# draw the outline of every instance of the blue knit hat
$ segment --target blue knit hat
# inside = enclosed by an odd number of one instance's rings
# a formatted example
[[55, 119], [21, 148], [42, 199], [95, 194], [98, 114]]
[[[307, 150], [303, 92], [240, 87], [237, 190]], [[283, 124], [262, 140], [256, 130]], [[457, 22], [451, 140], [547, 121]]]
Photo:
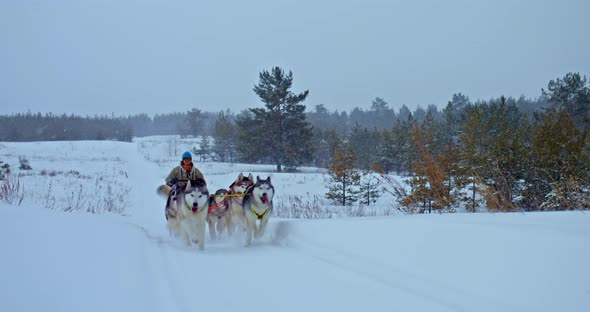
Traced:
[[183, 159], [188, 158], [192, 160], [192, 156], [190, 152], [189, 151], [185, 151], [182, 155], [182, 159], [180, 160], [185, 160]]

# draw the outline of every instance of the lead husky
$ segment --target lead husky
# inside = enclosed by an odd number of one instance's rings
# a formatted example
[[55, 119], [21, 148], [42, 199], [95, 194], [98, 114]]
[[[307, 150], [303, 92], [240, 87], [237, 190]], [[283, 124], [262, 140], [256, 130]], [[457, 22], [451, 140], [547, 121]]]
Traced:
[[164, 186], [159, 186], [157, 192], [164, 195], [168, 190], [168, 195], [165, 213], [167, 221], [167, 226], [171, 234], [185, 241], [187, 245], [198, 244], [200, 250], [204, 250], [206, 220], [208, 211], [209, 192], [208, 192], [205, 181], [201, 179], [193, 181], [188, 181], [185, 188], [171, 188]]
[[246, 230], [246, 222], [243, 209], [242, 204], [247, 188], [253, 184], [253, 177], [251, 173], [246, 177], [240, 172], [235, 182], [230, 185], [228, 195], [228, 204], [230, 208], [230, 216], [228, 226], [228, 232], [231, 236], [236, 228], [242, 231], [242, 232]]
[[[247, 227], [247, 238], [246, 243], [247, 245], [251, 244], [253, 234], [255, 238], [261, 237], [264, 233], [267, 224], [273, 207], [272, 202], [274, 194], [274, 188], [271, 183], [271, 178], [269, 177], [262, 181], [259, 176], [257, 176], [256, 183], [248, 189], [244, 197], [242, 205]], [[257, 227], [257, 220], [261, 221]]]

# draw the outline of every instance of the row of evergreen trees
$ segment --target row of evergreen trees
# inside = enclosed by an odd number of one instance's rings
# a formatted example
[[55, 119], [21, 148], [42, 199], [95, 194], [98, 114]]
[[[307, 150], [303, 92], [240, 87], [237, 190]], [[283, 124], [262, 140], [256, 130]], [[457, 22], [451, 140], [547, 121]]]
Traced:
[[[411, 192], [401, 190], [400, 203], [413, 211], [452, 210], [459, 206], [474, 210], [484, 205], [494, 210], [544, 210], [590, 208], [590, 148], [588, 132], [590, 128], [590, 88], [585, 78], [574, 72], [549, 82], [547, 90], [542, 90], [542, 99], [535, 102], [502, 98], [472, 103], [464, 95], [456, 94], [440, 114], [435, 107], [430, 107], [422, 114], [394, 113], [382, 99], [376, 99], [367, 115], [357, 109], [356, 116], [373, 116], [376, 122], [370, 127], [362, 126], [357, 122], [349, 131], [325, 124], [332, 118], [316, 118], [321, 124], [314, 128], [306, 116], [331, 115], [321, 107], [316, 107], [315, 115], [304, 115], [305, 106], [299, 103], [305, 100], [308, 90], [297, 95], [289, 91], [293, 81], [292, 73], [286, 74], [277, 66], [270, 72], [265, 71], [260, 74], [260, 83], [253, 88], [265, 104], [265, 108], [250, 109], [249, 113], [238, 116], [234, 124], [225, 113], [220, 114], [213, 136], [212, 150], [223, 159], [237, 157], [239, 161], [274, 163], [280, 172], [283, 167], [292, 168], [307, 164], [330, 168], [337, 186], [330, 190], [329, 197], [343, 204], [352, 200], [353, 192], [351, 186], [359, 186], [360, 176], [356, 171], [373, 169], [385, 174], [392, 171], [410, 175]], [[377, 127], [377, 121], [384, 115], [391, 126]], [[225, 155], [220, 147], [230, 147]]]
[[360, 178], [356, 170], [369, 167], [383, 174], [391, 170], [409, 174], [411, 191], [407, 192], [400, 187], [397, 192], [401, 204], [411, 211], [453, 210], [459, 206], [474, 211], [483, 206], [493, 210], [509, 211], [516, 210], [552, 210], [590, 208], [590, 90], [585, 77], [571, 73], [562, 78], [550, 82], [543, 95], [550, 105], [547, 109], [530, 115], [521, 111], [516, 103], [505, 98], [472, 104], [467, 101], [451, 101], [443, 111], [442, 119], [428, 112], [424, 120], [398, 120], [392, 129], [383, 131], [356, 127], [346, 138], [336, 138], [334, 159], [330, 167], [331, 174], [337, 182], [337, 192], [328, 195], [340, 194], [338, 200], [346, 200], [344, 194], [351, 194], [350, 186], [358, 184]]
[[[409, 174], [411, 191], [400, 196], [400, 203], [416, 211], [452, 210], [459, 206], [474, 210], [484, 205], [493, 210], [548, 210], [586, 208], [590, 207], [590, 87], [585, 78], [574, 72], [550, 82], [542, 97], [549, 106], [526, 110], [516, 101], [503, 97], [484, 102], [470, 103], [466, 97], [457, 94], [447, 105], [439, 115], [435, 109], [429, 109], [423, 117], [391, 115], [392, 127], [384, 129], [355, 126], [343, 135], [333, 128], [322, 130], [320, 126], [314, 131], [304, 112], [305, 106], [299, 103], [305, 100], [308, 90], [297, 95], [289, 91], [292, 84], [292, 73], [286, 74], [277, 66], [270, 72], [265, 71], [260, 74], [260, 83], [253, 88], [265, 104], [265, 108], [250, 109], [251, 114], [239, 116], [235, 124], [230, 122], [218, 123], [214, 135], [214, 146], [233, 143], [239, 159], [255, 162], [274, 163], [280, 172], [283, 165], [291, 168], [310, 163], [329, 167], [341, 188], [329, 195], [345, 204], [347, 187], [360, 181], [356, 169], [372, 169], [384, 173], [392, 171]], [[375, 101], [373, 111], [387, 112], [385, 101]], [[224, 137], [219, 134], [233, 131], [232, 137]]]
[[[139, 137], [155, 135], [179, 135], [209, 136], [217, 134], [223, 136], [220, 132], [232, 132], [229, 128], [239, 119], [248, 119], [253, 115], [249, 109], [236, 114], [228, 110], [217, 113], [203, 112], [196, 107], [186, 112], [176, 112], [165, 114], [157, 114], [151, 117], [146, 114], [131, 115], [126, 117], [104, 116], [86, 116], [46, 114], [26, 112], [0, 117], [0, 141], [38, 141], [61, 140], [112, 140], [129, 141], [133, 137]], [[380, 98], [375, 98], [372, 102], [370, 109], [355, 108], [349, 113], [345, 111], [328, 111], [323, 104], [316, 105], [311, 111], [304, 112], [306, 120], [312, 125], [314, 137], [323, 137], [328, 132], [333, 132], [339, 136], [346, 136], [355, 128], [363, 129], [388, 130], [395, 126], [398, 120], [405, 121], [411, 116], [414, 121], [423, 121], [428, 113], [435, 119], [442, 119], [443, 113], [434, 105], [430, 105], [426, 108], [418, 107], [412, 112], [405, 104], [396, 111]], [[544, 98], [532, 99], [522, 97], [518, 99], [508, 99], [509, 102], [514, 102], [522, 112], [526, 112], [530, 116], [548, 105]], [[459, 106], [470, 101], [466, 96], [455, 93], [451, 102]], [[314, 164], [324, 166], [332, 155], [314, 155]], [[221, 160], [226, 160], [227, 156], [214, 153]], [[233, 154], [231, 159], [236, 159]]]

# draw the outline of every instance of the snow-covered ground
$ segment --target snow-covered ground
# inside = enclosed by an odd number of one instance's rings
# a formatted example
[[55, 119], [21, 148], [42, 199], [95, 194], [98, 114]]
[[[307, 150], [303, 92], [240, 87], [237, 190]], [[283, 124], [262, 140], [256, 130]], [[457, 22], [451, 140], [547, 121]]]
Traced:
[[[590, 306], [590, 215], [583, 212], [489, 214], [401, 215], [361, 218], [340, 218], [320, 220], [272, 219], [266, 237], [245, 248], [241, 236], [217, 241], [208, 240], [205, 251], [186, 247], [169, 237], [165, 228], [162, 199], [155, 194], [155, 189], [188, 146], [178, 145], [175, 152], [162, 138], [144, 138], [131, 143], [111, 142], [64, 142], [0, 143], [0, 159], [9, 163], [16, 173], [26, 173], [21, 179], [26, 195], [21, 206], [0, 204], [0, 311], [303, 311], [587, 311]], [[321, 170], [306, 167], [303, 173], [275, 173], [274, 167], [241, 164], [197, 163], [207, 180], [210, 190], [228, 187], [239, 172], [272, 177], [279, 201], [294, 195], [312, 196], [325, 194]], [[91, 214], [79, 211], [104, 205], [104, 200], [119, 198], [122, 204], [110, 203], [118, 213]], [[26, 156], [34, 170], [23, 172], [18, 171], [18, 156]], [[386, 206], [392, 199], [384, 196], [377, 205]], [[77, 207], [74, 212], [63, 212], [65, 206]]]

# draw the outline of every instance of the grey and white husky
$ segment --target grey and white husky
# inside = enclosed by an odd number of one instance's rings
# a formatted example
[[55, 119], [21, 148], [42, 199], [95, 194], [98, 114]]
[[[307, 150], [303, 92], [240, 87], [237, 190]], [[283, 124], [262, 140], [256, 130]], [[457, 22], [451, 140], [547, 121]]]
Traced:
[[185, 241], [187, 245], [198, 244], [199, 249], [203, 250], [205, 246], [205, 236], [206, 220], [208, 212], [209, 194], [205, 181], [201, 179], [193, 181], [188, 181], [185, 188], [181, 188], [162, 186], [158, 187], [157, 192], [162, 195], [167, 193], [167, 202], [165, 210], [165, 214], [167, 221], [167, 227], [172, 235]]
[[262, 236], [268, 223], [273, 206], [272, 201], [274, 194], [274, 188], [269, 177], [263, 180], [257, 175], [256, 183], [247, 190], [243, 200], [242, 205], [246, 222], [246, 244], [249, 245], [252, 241], [252, 237], [258, 238]]

